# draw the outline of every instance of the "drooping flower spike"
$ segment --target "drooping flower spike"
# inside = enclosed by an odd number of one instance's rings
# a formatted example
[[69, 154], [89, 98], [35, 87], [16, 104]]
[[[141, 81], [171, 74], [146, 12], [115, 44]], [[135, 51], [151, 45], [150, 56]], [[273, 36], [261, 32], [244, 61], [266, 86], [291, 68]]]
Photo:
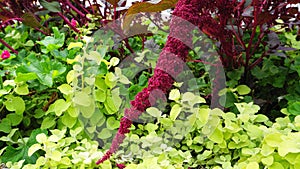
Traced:
[[[189, 47], [184, 44], [180, 39], [176, 39], [169, 35], [167, 41], [163, 50], [160, 54], [156, 68], [154, 70], [154, 75], [149, 79], [148, 83], [148, 87], [144, 89], [139, 93], [138, 93], [133, 101], [131, 101], [131, 107], [125, 110], [124, 117], [121, 118], [120, 126], [117, 133], [113, 139], [112, 144], [110, 148], [103, 157], [96, 162], [96, 164], [102, 163], [111, 157], [111, 155], [117, 151], [120, 145], [125, 138], [125, 134], [130, 132], [129, 128], [131, 127], [133, 121], [137, 119], [145, 110], [151, 106], [149, 99], [151, 92], [155, 90], [158, 90], [165, 94], [170, 90], [174, 82], [174, 76], [178, 75], [183, 69], [184, 65], [182, 65], [182, 62], [178, 62], [178, 60], [186, 61], [189, 50]], [[198, 0], [179, 0], [174, 10], [173, 15], [181, 19], [172, 19], [170, 27], [170, 31], [173, 35], [180, 34], [187, 36], [185, 42], [191, 41], [190, 30], [186, 29], [181, 23], [180, 25], [180, 20], [184, 20], [196, 25], [200, 20], [199, 13], [201, 8]], [[169, 59], [170, 55], [173, 57], [181, 58], [179, 59]], [[160, 99], [158, 96], [156, 99]]]

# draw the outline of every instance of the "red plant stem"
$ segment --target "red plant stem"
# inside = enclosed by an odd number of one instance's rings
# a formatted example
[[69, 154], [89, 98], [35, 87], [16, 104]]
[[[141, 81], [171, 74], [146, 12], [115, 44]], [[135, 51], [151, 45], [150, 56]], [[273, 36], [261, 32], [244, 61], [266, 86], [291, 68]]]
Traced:
[[[161, 97], [157, 96], [151, 96], [151, 92], [154, 90], [158, 90], [162, 94], [166, 94], [171, 88], [174, 82], [173, 75], [177, 75], [182, 72], [184, 65], [175, 58], [176, 57], [181, 60], [186, 61], [189, 49], [182, 41], [174, 38], [170, 34], [168, 38], [164, 48], [160, 55], [158, 62], [154, 70], [154, 75], [149, 79], [148, 83], [148, 87], [144, 89], [139, 93], [138, 93], [133, 101], [131, 101], [131, 106], [129, 109], [125, 109], [124, 117], [121, 118], [120, 127], [112, 142], [112, 144], [110, 148], [103, 157], [96, 162], [96, 164], [102, 163], [110, 158], [113, 153], [115, 153], [125, 138], [125, 134], [130, 132], [129, 128], [131, 127], [132, 121], [137, 119], [146, 109], [151, 106], [150, 99], [154, 99], [154, 102]], [[198, 0], [179, 0], [174, 10], [173, 15], [180, 17], [184, 20], [186, 20], [196, 25], [199, 21], [199, 13], [201, 9], [199, 5]], [[170, 26], [170, 32], [174, 35], [180, 35], [185, 36], [185, 43], [187, 40], [191, 41], [191, 35], [189, 30], [188, 30], [176, 17], [172, 19]], [[173, 59], [169, 58], [173, 57]]]
[[114, 11], [113, 21], [114, 20], [118, 19], [117, 18], [117, 16], [116, 5], [113, 5]]
[[262, 62], [263, 59], [266, 55], [266, 51], [263, 53], [262, 54], [259, 59], [258, 59], [249, 66], [250, 71], [252, 69], [257, 65]]
[[88, 21], [89, 20], [90, 21], [89, 17], [88, 19], [86, 16], [85, 14], [80, 11], [74, 6], [73, 5], [69, 0], [66, 0], [67, 5], [73, 10], [81, 16], [81, 17], [86, 18], [87, 18]]
[[18, 54], [18, 51], [17, 51], [8, 44], [3, 40], [0, 38], [0, 42], [5, 46], [10, 49], [10, 50], [16, 54]]
[[72, 28], [75, 32], [79, 33], [80, 31], [75, 27], [74, 27], [68, 19], [69, 18], [66, 18], [63, 14], [59, 12], [60, 13], [56, 13], [68, 24], [68, 27], [69, 25], [71, 29]]
[[233, 23], [232, 25], [231, 23], [232, 28], [232, 32], [235, 36], [238, 41], [242, 46], [245, 50], [246, 48], [245, 43], [242, 41], [240, 37], [241, 37], [240, 34], [239, 30], [240, 31], [238, 26], [238, 35], [235, 30], [234, 32], [234, 30]]
[[44, 34], [44, 35], [48, 35], [50, 34], [36, 27], [35, 29], [40, 32]]
[[[75, 3], [84, 11], [88, 14], [90, 14], [90, 13], [81, 3], [76, 0], [75, 1]], [[88, 0], [88, 2], [89, 2], [89, 1]]]
[[[91, 0], [87, 0], [92, 10], [92, 13], [95, 14], [95, 11], [90, 1]], [[101, 15], [101, 12], [100, 13]]]
[[0, 28], [2, 28], [4, 24], [5, 27], [5, 24], [11, 21], [15, 20], [21, 22], [24, 20], [21, 18], [10, 18], [8, 19], [4, 21], [3, 20], [0, 26]]

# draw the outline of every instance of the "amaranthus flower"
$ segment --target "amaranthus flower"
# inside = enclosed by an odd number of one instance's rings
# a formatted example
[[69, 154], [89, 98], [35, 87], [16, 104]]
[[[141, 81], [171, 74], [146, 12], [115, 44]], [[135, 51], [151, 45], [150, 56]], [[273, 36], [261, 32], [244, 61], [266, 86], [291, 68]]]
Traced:
[[8, 50], [4, 50], [1, 55], [1, 58], [4, 60], [10, 58], [10, 54]]
[[77, 26], [77, 21], [73, 18], [72, 17], [71, 24], [74, 28], [75, 27]]
[[[95, 163], [99, 164], [110, 158], [113, 153], [115, 153], [125, 138], [125, 134], [130, 132], [129, 128], [131, 127], [132, 121], [137, 119], [147, 108], [151, 106], [150, 100], [151, 92], [157, 90], [162, 92], [162, 94], [166, 94], [171, 88], [174, 82], [173, 78], [177, 75], [183, 70], [183, 66], [182, 61], [186, 61], [187, 56], [189, 51], [189, 47], [184, 44], [181, 40], [187, 42], [192, 41], [189, 29], [183, 25], [186, 23], [179, 24], [183, 21], [188, 21], [195, 25], [200, 21], [198, 13], [199, 13], [201, 9], [199, 5], [199, 0], [179, 0], [174, 10], [173, 14], [182, 19], [172, 19], [170, 26], [170, 34], [163, 50], [160, 54], [156, 68], [154, 70], [154, 74], [149, 80], [148, 87], [144, 89], [136, 95], [135, 100], [131, 101], [131, 106], [129, 109], [125, 109], [124, 117], [121, 120], [119, 129], [113, 140], [110, 148], [102, 158]], [[181, 39], [179, 40], [171, 36], [174, 35], [179, 35]], [[171, 56], [175, 59], [170, 59]], [[155, 99], [162, 99], [158, 97]]]

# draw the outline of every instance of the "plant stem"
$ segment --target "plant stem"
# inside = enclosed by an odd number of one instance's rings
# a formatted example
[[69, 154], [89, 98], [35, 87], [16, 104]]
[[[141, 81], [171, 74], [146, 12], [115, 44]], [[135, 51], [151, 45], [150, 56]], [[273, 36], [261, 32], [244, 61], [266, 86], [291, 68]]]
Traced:
[[60, 12], [56, 13], [67, 23], [69, 27], [73, 29], [75, 32], [80, 33], [80, 31], [75, 27], [74, 27], [68, 19], [69, 18], [67, 18]]
[[0, 38], [0, 42], [5, 46], [10, 49], [10, 50], [16, 54], [19, 54], [17, 53], [19, 52], [14, 49], [8, 44], [3, 40]]

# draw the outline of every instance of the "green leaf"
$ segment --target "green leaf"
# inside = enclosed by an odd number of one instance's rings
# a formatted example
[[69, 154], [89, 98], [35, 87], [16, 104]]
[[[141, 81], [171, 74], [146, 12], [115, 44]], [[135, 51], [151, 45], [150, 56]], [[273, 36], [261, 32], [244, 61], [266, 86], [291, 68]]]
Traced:
[[73, 99], [73, 102], [77, 104], [78, 105], [84, 106], [88, 106], [91, 105], [92, 100], [91, 97], [91, 96], [84, 92], [80, 91], [81, 92], [75, 92], [75, 95]]
[[1, 131], [5, 133], [10, 133], [11, 129], [11, 121], [9, 119], [5, 118], [1, 120], [0, 125], [0, 131]]
[[77, 120], [77, 118], [71, 116], [67, 113], [66, 113], [60, 118], [62, 119], [62, 123], [69, 128], [71, 128], [76, 124]]
[[212, 134], [208, 136], [209, 139], [214, 142], [217, 143], [221, 144], [223, 142], [224, 138], [222, 131], [218, 128], [216, 128], [212, 133]]
[[83, 43], [79, 42], [71, 42], [68, 46], [68, 48], [66, 49], [70, 50], [70, 49], [78, 47], [78, 48], [82, 48], [83, 47]]
[[120, 58], [114, 57], [110, 59], [110, 64], [111, 66], [115, 66], [118, 65], [120, 60], [118, 59]]
[[56, 123], [56, 121], [54, 117], [50, 116], [49, 116], [45, 118], [44, 118], [41, 125], [41, 129], [47, 129], [53, 127]]
[[278, 147], [283, 140], [281, 138], [282, 134], [280, 133], [273, 133], [266, 135], [264, 139], [264, 140], [268, 146], [269, 145], [271, 147]]
[[269, 166], [273, 164], [274, 160], [273, 156], [269, 156], [265, 158], [261, 158], [263, 159], [261, 160], [263, 164]]
[[23, 73], [32, 73], [34, 72], [37, 76], [40, 83], [45, 85], [49, 87], [52, 87], [53, 83], [53, 79], [57, 78], [58, 76], [62, 74], [66, 71], [66, 67], [61, 63], [56, 61], [51, 61], [51, 62], [43, 60], [41, 61], [36, 60], [38, 59], [33, 60], [33, 58], [31, 58], [32, 62], [29, 64], [23, 65], [18, 68], [18, 72]]
[[95, 92], [95, 100], [100, 102], [104, 102], [105, 101], [107, 96], [106, 95], [106, 91], [100, 90], [101, 89], [96, 89]]
[[160, 117], [161, 117], [162, 112], [156, 108], [154, 107], [150, 107], [146, 109], [146, 112], [152, 116], [157, 118]]
[[270, 167], [269, 165], [269, 169], [286, 169], [278, 162], [274, 162]]
[[61, 94], [62, 93], [66, 95], [72, 94], [73, 92], [73, 88], [68, 84], [63, 84], [57, 88], [60, 90]]
[[29, 93], [28, 85], [27, 84], [23, 84], [21, 85], [17, 85], [16, 89], [15, 87], [15, 92], [20, 95], [28, 95]]
[[287, 107], [288, 112], [293, 115], [300, 115], [300, 102], [298, 101], [296, 102], [295, 102], [291, 104]]
[[107, 97], [105, 103], [104, 101], [104, 105], [109, 114], [113, 114], [117, 112], [118, 110], [115, 105], [112, 98], [111, 97]]
[[246, 95], [250, 93], [251, 91], [251, 90], [248, 86], [244, 85], [240, 85], [236, 88], [239, 95]]
[[21, 115], [25, 110], [25, 104], [24, 100], [20, 97], [7, 96], [6, 98], [8, 99], [4, 102], [4, 106], [5, 105], [7, 110], [11, 111], [15, 111], [17, 115], [18, 114]]
[[145, 128], [149, 133], [154, 132], [157, 128], [158, 130], [158, 125], [156, 124], [149, 123], [147, 124], [146, 124]]
[[16, 83], [30, 81], [28, 80], [33, 80], [38, 78], [36, 74], [32, 72], [30, 73], [18, 73], [16, 79], [15, 77], [15, 81]]
[[61, 10], [59, 2], [54, 1], [52, 2], [48, 2], [45, 0], [39, 0], [40, 4], [47, 9], [52, 12], [61, 12]]
[[94, 102], [90, 102], [92, 103], [88, 106], [82, 106], [78, 105], [78, 107], [80, 111], [83, 116], [83, 117], [88, 118], [90, 118], [95, 112], [95, 104]]
[[88, 55], [85, 55], [86, 59], [94, 61], [98, 64], [96, 65], [100, 65], [103, 58], [99, 52], [95, 51], [90, 51]]
[[256, 162], [251, 162], [248, 164], [247, 165], [246, 169], [259, 169], [259, 164]]
[[116, 117], [109, 117], [106, 122], [107, 128], [111, 130], [113, 130], [119, 128], [120, 124], [120, 122], [119, 121], [114, 118]]
[[174, 121], [175, 121], [178, 116], [180, 113], [182, 108], [181, 107], [179, 104], [175, 104], [172, 108], [170, 112], [170, 119]]
[[41, 146], [40, 144], [35, 144], [31, 146], [28, 150], [28, 156], [32, 156], [32, 154], [33, 154], [37, 151], [43, 148]]
[[8, 162], [16, 162], [21, 160], [25, 160], [24, 163], [27, 163], [34, 164], [40, 155], [36, 153], [34, 153], [30, 156], [28, 156], [28, 151], [31, 146], [36, 143], [37, 143], [36, 138], [37, 135], [41, 133], [47, 134], [47, 131], [39, 129], [37, 129], [32, 131], [30, 136], [28, 140], [24, 144], [20, 144], [17, 148], [10, 146], [7, 147], [4, 153], [0, 158], [1, 158], [1, 162], [5, 163]]
[[61, 116], [61, 114], [67, 110], [71, 104], [70, 102], [66, 102], [66, 101], [62, 99], [59, 99], [55, 101], [51, 106], [52, 108], [52, 106], [54, 107], [54, 111], [56, 115], [57, 116]]
[[8, 114], [6, 117], [7, 119], [11, 121], [11, 125], [13, 126], [17, 126], [18, 125], [22, 122], [23, 118], [23, 115], [16, 114], [14, 113], [10, 113], [12, 114]]
[[171, 100], [175, 100], [175, 101], [180, 99], [180, 93], [178, 89], [173, 89], [170, 91], [169, 98]]
[[106, 139], [111, 137], [112, 135], [112, 131], [106, 128], [102, 129], [102, 131], [98, 134], [98, 138], [102, 139]]

